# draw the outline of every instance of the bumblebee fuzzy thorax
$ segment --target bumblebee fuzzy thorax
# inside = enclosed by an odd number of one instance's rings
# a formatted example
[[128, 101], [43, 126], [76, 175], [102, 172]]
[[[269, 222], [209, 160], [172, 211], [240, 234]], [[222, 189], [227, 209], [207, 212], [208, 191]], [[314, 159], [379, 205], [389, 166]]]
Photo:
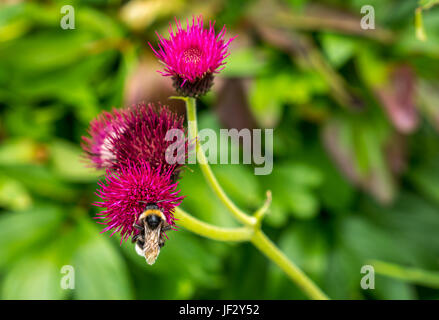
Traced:
[[146, 210], [139, 216], [139, 221], [145, 220], [146, 224], [153, 230], [157, 228], [159, 226], [162, 221], [166, 221], [166, 218], [162, 211], [159, 208], [148, 206]]

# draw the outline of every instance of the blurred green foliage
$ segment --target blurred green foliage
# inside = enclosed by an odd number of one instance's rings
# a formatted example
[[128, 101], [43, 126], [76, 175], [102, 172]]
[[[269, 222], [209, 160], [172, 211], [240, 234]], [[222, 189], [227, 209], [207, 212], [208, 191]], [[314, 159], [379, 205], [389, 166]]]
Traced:
[[[416, 38], [414, 17], [417, 1], [376, 0], [328, 1], [295, 0], [273, 1], [223, 0], [206, 1], [158, 0], [94, 0], [48, 1], [14, 1], [0, 5], [0, 296], [4, 299], [290, 299], [305, 297], [276, 266], [271, 264], [249, 244], [219, 243], [196, 236], [184, 230], [169, 233], [170, 238], [155, 265], [149, 266], [134, 251], [131, 243], [119, 244], [120, 238], [99, 234], [100, 226], [93, 222], [96, 182], [104, 172], [96, 173], [81, 159], [80, 142], [91, 120], [102, 110], [125, 106], [142, 100], [169, 103], [166, 97], [173, 94], [169, 81], [154, 73], [159, 67], [146, 42], [156, 42], [154, 31], [164, 32], [174, 16], [183, 19], [197, 13], [216, 20], [218, 27], [227, 24], [229, 35], [239, 34], [232, 46], [227, 66], [214, 88], [200, 103], [200, 127], [219, 128], [230, 127], [230, 119], [238, 119], [237, 127], [274, 128], [274, 165], [272, 175], [254, 176], [252, 167], [247, 165], [215, 165], [214, 170], [225, 189], [239, 206], [248, 211], [257, 209], [264, 200], [265, 190], [272, 190], [273, 202], [263, 229], [331, 298], [348, 299], [439, 299], [436, 280], [439, 263], [439, 63], [439, 7], [423, 11], [423, 24], [429, 38], [424, 42]], [[200, 219], [222, 226], [238, 225], [208, 188], [199, 170], [192, 166], [184, 172], [180, 185], [186, 198], [182, 206]], [[398, 265], [376, 278], [374, 290], [361, 290], [361, 267], [375, 260]], [[360, 29], [361, 7], [365, 4], [374, 6], [377, 30]], [[62, 30], [60, 8], [66, 4], [74, 5], [76, 22], [74, 30]], [[75, 269], [75, 290], [61, 290], [62, 265], [72, 265]]]

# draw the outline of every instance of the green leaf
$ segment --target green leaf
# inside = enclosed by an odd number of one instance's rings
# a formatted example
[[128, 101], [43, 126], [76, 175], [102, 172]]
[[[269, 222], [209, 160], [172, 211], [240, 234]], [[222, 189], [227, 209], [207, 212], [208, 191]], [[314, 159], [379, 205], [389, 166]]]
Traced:
[[319, 204], [318, 200], [312, 193], [302, 190], [297, 189], [296, 191], [292, 189], [286, 196], [285, 202], [287, 202], [292, 213], [295, 218], [302, 219], [309, 219], [314, 218], [318, 214]]
[[415, 259], [414, 253], [406, 250], [404, 251], [399, 250], [400, 246], [399, 241], [395, 239], [395, 236], [389, 233], [384, 229], [375, 225], [363, 218], [357, 217], [350, 217], [342, 221], [338, 230], [339, 236], [343, 244], [352, 251], [363, 265], [372, 259], [383, 259], [405, 263]]
[[288, 214], [288, 210], [285, 205], [281, 201], [273, 200], [271, 204], [267, 214], [264, 219], [264, 223], [266, 223], [271, 226], [279, 228], [285, 225], [287, 221], [289, 215]]
[[330, 33], [324, 33], [321, 37], [324, 51], [328, 57], [329, 61], [334, 67], [339, 68], [344, 64], [352, 57], [355, 52], [357, 42], [348, 37]]
[[75, 269], [75, 276], [76, 282], [74, 294], [75, 299], [100, 299], [104, 300], [109, 299], [132, 299], [133, 297], [131, 285], [127, 267], [120, 254], [120, 250], [116, 250], [107, 235], [103, 235], [88, 221], [81, 219], [79, 229], [80, 235], [78, 240], [81, 244], [78, 248], [73, 257], [73, 265]]
[[60, 283], [61, 275], [59, 267], [53, 261], [50, 255], [46, 255], [34, 257], [27, 257], [20, 260], [6, 275], [1, 289], [2, 295], [2, 299], [8, 300], [12, 299], [17, 300], [47, 300], [58, 300], [63, 298], [67, 292], [62, 289]]
[[232, 77], [241, 76], [254, 76], [260, 74], [265, 70], [267, 66], [266, 62], [266, 58], [263, 52], [253, 49], [248, 48], [244, 49], [240, 49], [233, 52], [227, 59], [227, 63], [226, 67], [222, 73], [226, 76]]
[[3, 213], [0, 217], [0, 267], [6, 266], [9, 262], [18, 257], [28, 250], [33, 250], [49, 239], [54, 235], [62, 220], [63, 215], [61, 209], [53, 206], [38, 206], [31, 210], [23, 212], [15, 212]]
[[361, 266], [352, 254], [341, 245], [337, 245], [332, 249], [328, 255], [328, 266], [325, 279], [324, 278], [326, 293], [333, 299], [360, 299], [361, 295], [357, 292], [361, 289], [360, 284], [361, 279], [360, 275]]
[[[437, 207], [413, 193], [402, 192], [392, 208], [385, 210], [382, 208], [370, 205], [367, 209], [368, 214], [373, 219], [372, 223], [381, 227], [385, 233], [390, 234], [393, 244], [400, 248], [404, 247], [404, 259], [396, 259], [390, 260], [390, 254], [374, 258], [386, 261], [399, 263], [405, 265], [410, 265], [421, 268], [432, 269], [437, 268], [437, 255], [439, 255], [439, 240], [436, 235], [439, 228], [439, 222], [437, 218]], [[392, 255], [399, 252], [397, 249], [392, 249], [396, 251]], [[423, 251], [418, 249], [423, 247]], [[380, 251], [376, 248], [375, 251]]]
[[312, 189], [321, 185], [323, 177], [319, 171], [311, 166], [301, 163], [296, 163], [292, 164], [275, 166], [271, 175], [264, 178], [266, 182], [266, 188], [272, 190], [273, 200], [273, 204], [279, 207], [283, 207], [291, 212], [296, 218], [303, 219], [310, 219], [317, 215], [319, 207], [319, 202], [317, 198], [313, 193]]
[[[324, 273], [327, 267], [327, 260], [328, 248], [326, 239], [324, 238], [320, 229], [313, 225], [302, 223], [298, 223], [293, 227], [287, 228], [282, 234], [278, 242], [279, 247], [283, 253], [309, 276], [318, 282], [323, 279]], [[268, 271], [268, 290], [271, 294], [272, 298], [277, 299], [294, 298], [298, 296], [297, 288], [290, 283], [284, 273], [275, 265], [271, 265]]]
[[5, 176], [0, 175], [0, 206], [4, 207], [11, 210], [23, 210], [27, 209], [31, 206], [32, 202], [31, 196], [20, 182], [9, 178]]
[[183, 174], [183, 176], [179, 183], [179, 187], [181, 188], [181, 194], [186, 195], [192, 195], [186, 197], [183, 201], [183, 207], [193, 214], [193, 215], [202, 220], [220, 226], [233, 226], [237, 224], [230, 213], [227, 209], [214, 194], [212, 190], [208, 186], [200, 170], [197, 166], [191, 166], [191, 170], [186, 170]]
[[56, 140], [51, 144], [50, 148], [54, 169], [57, 175], [63, 179], [74, 182], [93, 182], [97, 180], [99, 173], [87, 166], [87, 163], [80, 148], [73, 144], [60, 140]]
[[[72, 63], [78, 61], [87, 49], [86, 44], [93, 40], [93, 36], [89, 34], [77, 31], [79, 32], [67, 32], [51, 33], [45, 32], [37, 33], [31, 37], [21, 39], [13, 43], [8, 46], [0, 47], [0, 59], [4, 65], [11, 67], [18, 71], [30, 74], [46, 71], [67, 66]], [[28, 54], [31, 50], [32, 54]]]
[[409, 174], [409, 178], [413, 183], [416, 188], [423, 194], [432, 200], [439, 204], [439, 165], [436, 163], [432, 163], [430, 164], [424, 164], [418, 168], [416, 168]]
[[4, 142], [0, 147], [0, 164], [4, 165], [21, 164], [27, 164], [32, 163], [36, 160], [35, 157], [38, 146], [35, 142], [29, 139], [23, 138], [17, 138], [13, 139], [11, 138]]
[[261, 193], [257, 178], [252, 172], [240, 165], [215, 165], [213, 170], [220, 184], [226, 192], [229, 195], [239, 203], [244, 204], [248, 207], [258, 207], [263, 200], [261, 196]]
[[364, 49], [358, 52], [356, 63], [359, 69], [359, 73], [365, 83], [371, 88], [379, 87], [385, 84], [388, 78], [388, 68], [383, 58], [379, 57], [373, 50], [369, 49]]
[[[25, 106], [18, 105], [16, 108], [10, 110], [6, 114], [7, 128], [11, 135], [15, 135], [21, 137], [26, 137], [31, 138], [37, 141], [42, 141], [50, 139], [53, 135], [55, 130], [55, 121], [59, 119], [61, 115], [61, 111], [58, 106], [50, 106], [39, 108], [32, 108]], [[29, 148], [28, 152], [33, 152], [34, 157], [38, 150], [39, 146], [34, 142], [34, 148]], [[20, 139], [16, 139], [17, 142], [20, 142]], [[24, 95], [20, 94], [23, 99]]]
[[418, 298], [416, 292], [415, 288], [409, 284], [403, 282], [398, 280], [387, 278], [376, 274], [375, 283], [375, 288], [373, 291], [374, 296], [378, 299], [387, 300], [414, 300]]
[[250, 104], [253, 113], [256, 118], [260, 124], [264, 127], [272, 128], [277, 124], [280, 119], [282, 111], [282, 102], [280, 98], [275, 91], [272, 91], [273, 87], [273, 78], [257, 78], [251, 88], [250, 93]]
[[282, 71], [269, 76], [262, 76], [255, 79], [250, 89], [250, 105], [253, 113], [260, 124], [264, 127], [275, 127], [280, 120], [283, 109], [283, 105], [287, 103], [300, 105], [310, 103], [314, 95], [325, 93], [328, 91], [328, 86], [318, 73], [310, 71], [301, 73], [290, 71], [291, 72]]
[[32, 165], [15, 165], [1, 166], [0, 164], [0, 173], [18, 181], [24, 185], [29, 190], [36, 194], [44, 196], [58, 201], [60, 200], [71, 201], [77, 197], [77, 191], [70, 186], [65, 184], [55, 175], [45, 167]]

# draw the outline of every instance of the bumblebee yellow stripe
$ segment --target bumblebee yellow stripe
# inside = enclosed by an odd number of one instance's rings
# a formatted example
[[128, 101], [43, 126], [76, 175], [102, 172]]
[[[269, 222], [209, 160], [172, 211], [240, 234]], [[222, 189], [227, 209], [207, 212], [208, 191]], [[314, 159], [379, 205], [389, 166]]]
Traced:
[[145, 211], [140, 215], [139, 219], [146, 219], [146, 217], [153, 214], [157, 215], [162, 218], [160, 219], [166, 220], [166, 218], [162, 211], [161, 211], [157, 209], [149, 209]]

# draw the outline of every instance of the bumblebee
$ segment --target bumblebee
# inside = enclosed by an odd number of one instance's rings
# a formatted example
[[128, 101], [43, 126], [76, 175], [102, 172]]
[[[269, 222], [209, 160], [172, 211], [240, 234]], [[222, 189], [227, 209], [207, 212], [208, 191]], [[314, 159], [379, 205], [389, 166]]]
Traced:
[[155, 204], [147, 204], [144, 212], [139, 217], [138, 221], [133, 224], [134, 228], [138, 229], [140, 232], [134, 236], [132, 241], [135, 242], [135, 249], [137, 253], [145, 258], [148, 264], [152, 265], [156, 260], [160, 252], [160, 250], [165, 244], [164, 232], [170, 230], [171, 226], [166, 221], [166, 217], [160, 208]]

